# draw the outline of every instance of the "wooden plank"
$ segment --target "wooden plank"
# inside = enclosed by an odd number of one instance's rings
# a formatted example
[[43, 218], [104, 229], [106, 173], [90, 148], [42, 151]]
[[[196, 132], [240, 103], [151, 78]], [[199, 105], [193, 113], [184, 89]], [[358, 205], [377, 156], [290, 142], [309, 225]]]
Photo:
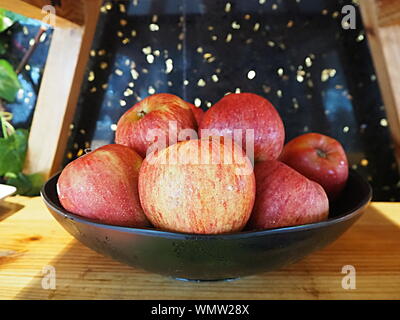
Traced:
[[[31, 1], [36, 4], [36, 5], [20, 0], [0, 0], [0, 8], [6, 9], [30, 18], [42, 21], [42, 20], [46, 15], [42, 10], [43, 5], [48, 5], [48, 1], [43, 0], [39, 1]], [[61, 10], [56, 9], [55, 24], [60, 28], [73, 28], [78, 26], [80, 24], [72, 20], [68, 20], [69, 17], [67, 14], [68, 19], [64, 17]], [[75, 16], [75, 21], [81, 22]]]
[[398, 0], [377, 0], [378, 12], [378, 17], [379, 25], [382, 26], [386, 26], [395, 25], [400, 23], [400, 1]]
[[85, 27], [63, 28], [55, 27], [43, 76], [30, 132], [27, 159], [24, 170], [29, 173], [40, 172], [47, 176], [60, 169], [68, 138], [69, 126], [72, 121], [76, 107], [86, 66], [88, 59], [99, 13], [101, 0], [85, 1]]
[[[400, 270], [398, 264], [400, 260], [400, 203], [373, 203], [356, 224], [339, 239], [328, 247], [311, 255], [297, 263], [277, 271], [244, 278], [231, 282], [213, 282], [197, 283], [181, 282], [126, 266], [109, 258], [104, 257], [82, 245], [66, 232], [48, 212], [40, 198], [13, 197], [6, 200], [24, 208], [0, 222], [0, 299], [400, 299]], [[344, 276], [341, 272], [344, 265], [353, 265], [356, 270], [356, 290], [346, 290], [342, 288], [341, 283]], [[56, 290], [46, 290], [42, 288], [43, 268], [50, 265], [54, 267], [56, 272]]]
[[385, 106], [390, 129], [395, 146], [396, 159], [400, 165], [400, 58], [400, 24], [389, 25], [382, 27], [379, 22], [379, 10], [375, 0], [364, 0], [359, 2], [364, 25], [368, 39], [383, 100]]
[[[88, 1], [93, 1], [91, 0], [62, 0], [60, 6], [56, 6], [56, 15], [74, 23], [78, 25], [83, 25], [85, 22], [84, 10], [85, 10], [83, 2]], [[32, 5], [36, 7], [41, 8], [44, 6], [48, 5], [52, 2], [48, 0], [23, 0], [23, 1]], [[57, 3], [56, 1], [53, 3]]]

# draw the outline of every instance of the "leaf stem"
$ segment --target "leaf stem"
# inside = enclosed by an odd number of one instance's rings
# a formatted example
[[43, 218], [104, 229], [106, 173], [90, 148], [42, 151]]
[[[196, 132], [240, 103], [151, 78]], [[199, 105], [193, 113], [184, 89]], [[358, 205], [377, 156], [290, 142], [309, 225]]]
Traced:
[[15, 133], [15, 129], [11, 124], [9, 121], [11, 121], [12, 117], [12, 114], [13, 113], [0, 111], [0, 117], [2, 132], [4, 138], [8, 138], [11, 135]]
[[40, 40], [41, 35], [47, 30], [46, 27], [42, 26], [41, 26], [38, 31], [34, 39], [34, 41], [33, 45], [29, 47], [29, 48], [25, 53], [23, 57], [16, 70], [16, 73], [19, 74], [25, 66], [29, 60], [31, 56], [35, 50]]
[[0, 119], [2, 131], [2, 136], [3, 138], [7, 138], [8, 137], [7, 132], [5, 125], [5, 120], [3, 120], [3, 117], [0, 113]]

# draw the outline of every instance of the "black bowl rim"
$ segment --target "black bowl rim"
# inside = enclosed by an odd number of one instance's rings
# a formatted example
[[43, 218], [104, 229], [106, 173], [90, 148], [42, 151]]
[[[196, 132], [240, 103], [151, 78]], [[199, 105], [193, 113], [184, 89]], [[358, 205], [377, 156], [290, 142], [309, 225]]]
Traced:
[[106, 229], [127, 233], [132, 233], [134, 234], [168, 238], [181, 239], [205, 240], [214, 239], [226, 240], [233, 239], [240, 239], [252, 237], [262, 237], [270, 234], [296, 232], [309, 230], [326, 227], [348, 220], [362, 213], [360, 209], [368, 205], [372, 198], [372, 189], [369, 183], [358, 173], [351, 169], [348, 174], [356, 178], [368, 189], [368, 193], [364, 196], [361, 202], [355, 207], [346, 211], [338, 217], [330, 218], [324, 221], [314, 223], [292, 226], [261, 230], [251, 231], [243, 231], [234, 233], [216, 234], [197, 234], [173, 232], [150, 228], [141, 228], [118, 226], [101, 223], [94, 220], [71, 213], [55, 204], [50, 198], [46, 191], [47, 185], [54, 179], [58, 178], [60, 171], [46, 181], [41, 190], [41, 196], [45, 203], [55, 212], [65, 218], [96, 227]]

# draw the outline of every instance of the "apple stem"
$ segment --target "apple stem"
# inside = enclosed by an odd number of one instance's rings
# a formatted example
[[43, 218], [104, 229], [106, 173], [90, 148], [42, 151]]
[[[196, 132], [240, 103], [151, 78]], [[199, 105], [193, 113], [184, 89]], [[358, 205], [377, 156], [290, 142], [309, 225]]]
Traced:
[[324, 151], [320, 149], [316, 149], [317, 154], [318, 156], [323, 158], [327, 158], [327, 153]]
[[143, 117], [147, 114], [146, 113], [144, 110], [140, 110], [140, 112], [139, 110], [137, 114], [138, 116], [138, 117], [142, 118]]

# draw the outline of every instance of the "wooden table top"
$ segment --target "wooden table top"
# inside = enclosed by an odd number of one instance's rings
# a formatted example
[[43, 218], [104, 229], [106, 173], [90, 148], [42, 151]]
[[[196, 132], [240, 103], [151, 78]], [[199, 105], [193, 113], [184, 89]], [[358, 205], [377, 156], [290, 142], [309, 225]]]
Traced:
[[[248, 277], [229, 282], [183, 282], [135, 269], [103, 256], [82, 245], [64, 230], [50, 214], [39, 197], [32, 198], [16, 196], [6, 199], [0, 206], [0, 299], [251, 299], [400, 299], [400, 203], [374, 202], [351, 228], [335, 242], [326, 248], [311, 255], [299, 262], [281, 270]], [[342, 268], [346, 265], [354, 266], [356, 273], [356, 289], [343, 289], [342, 284], [343, 277]], [[50, 269], [55, 270], [55, 289], [45, 289], [50, 283], [47, 278]]]

